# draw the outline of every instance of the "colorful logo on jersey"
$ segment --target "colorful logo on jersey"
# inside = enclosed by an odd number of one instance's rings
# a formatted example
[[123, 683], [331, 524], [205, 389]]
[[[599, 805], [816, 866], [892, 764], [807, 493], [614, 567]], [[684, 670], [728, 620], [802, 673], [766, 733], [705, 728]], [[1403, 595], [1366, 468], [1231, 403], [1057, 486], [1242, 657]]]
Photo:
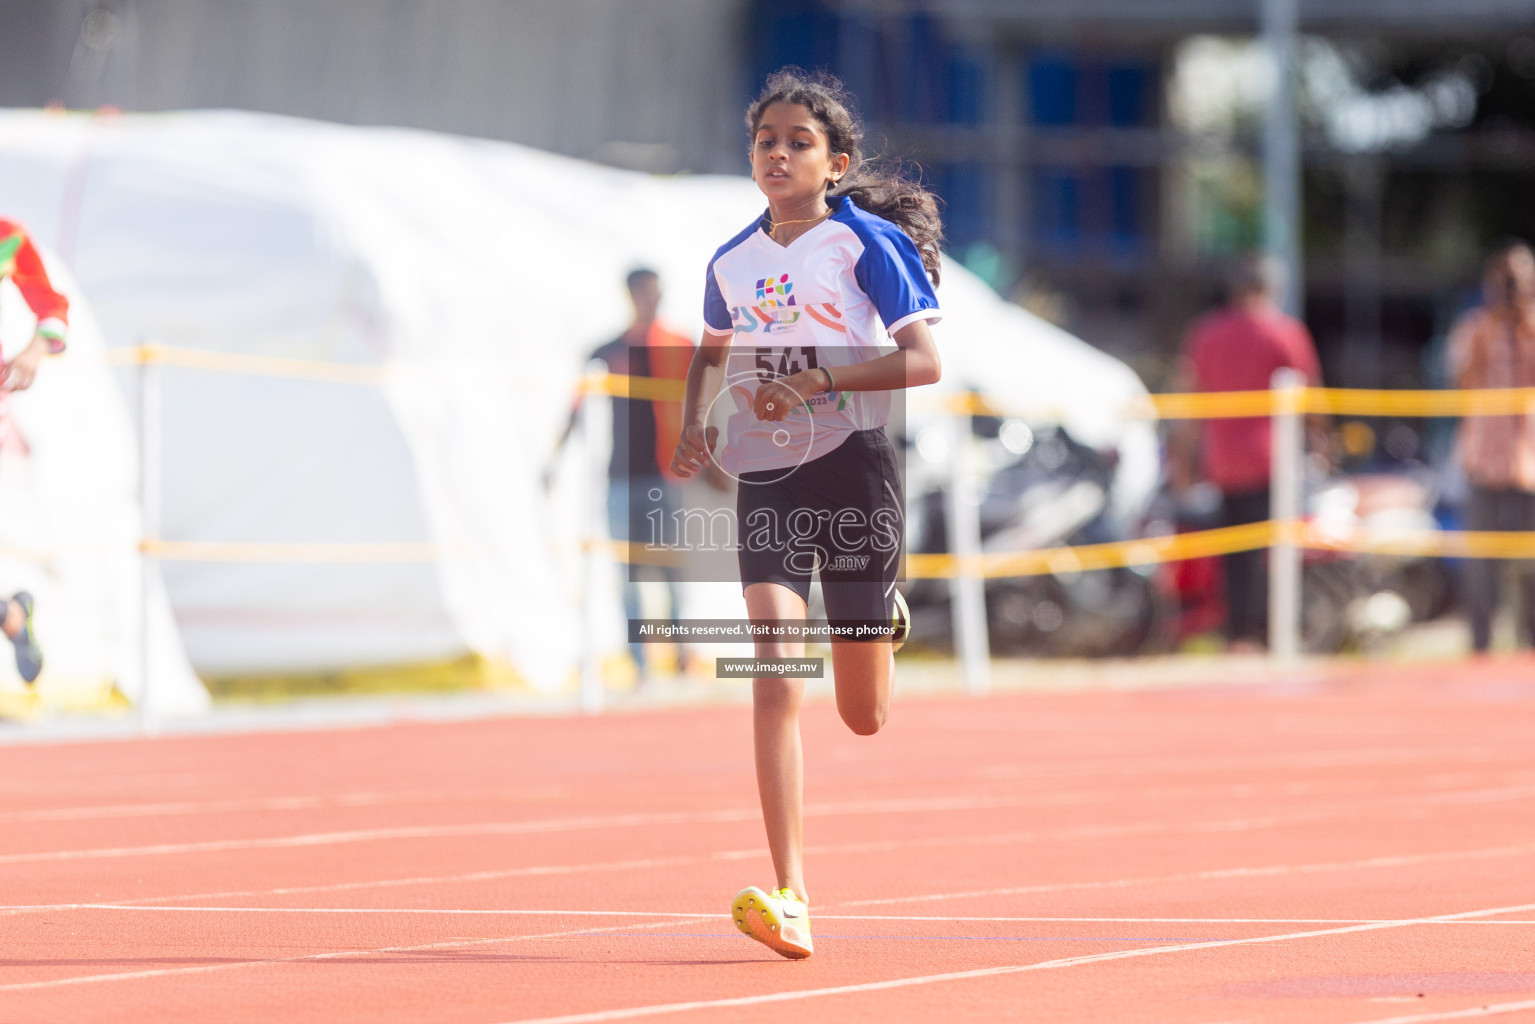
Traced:
[[[782, 328], [797, 321], [802, 312], [823, 327], [838, 333], [847, 334], [847, 326], [841, 322], [844, 314], [832, 302], [810, 303], [798, 307], [793, 296], [789, 296], [783, 307], [739, 306], [732, 309], [733, 330], [738, 334], [758, 332], [771, 333], [775, 327]], [[786, 308], [791, 305], [797, 306], [793, 311]]]
[[[776, 278], [769, 276], [756, 282], [756, 296], [759, 301], [772, 300], [776, 297], [788, 297], [793, 289], [793, 285], [786, 273]], [[793, 303], [792, 298], [787, 301]]]
[[800, 316], [797, 300], [793, 293], [793, 284], [786, 273], [776, 277], [770, 275], [756, 282], [756, 306], [754, 310], [765, 331], [782, 330], [796, 323]]

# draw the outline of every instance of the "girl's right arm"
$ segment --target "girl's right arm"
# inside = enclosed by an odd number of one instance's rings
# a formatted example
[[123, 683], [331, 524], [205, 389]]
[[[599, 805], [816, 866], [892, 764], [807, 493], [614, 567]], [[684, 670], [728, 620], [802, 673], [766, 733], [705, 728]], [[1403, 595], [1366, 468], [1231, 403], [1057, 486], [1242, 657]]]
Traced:
[[733, 335], [716, 335], [707, 332], [692, 356], [688, 371], [683, 402], [681, 435], [670, 468], [679, 477], [688, 478], [713, 461], [712, 453], [718, 439], [718, 428], [705, 425], [704, 419], [723, 378], [723, 366]]

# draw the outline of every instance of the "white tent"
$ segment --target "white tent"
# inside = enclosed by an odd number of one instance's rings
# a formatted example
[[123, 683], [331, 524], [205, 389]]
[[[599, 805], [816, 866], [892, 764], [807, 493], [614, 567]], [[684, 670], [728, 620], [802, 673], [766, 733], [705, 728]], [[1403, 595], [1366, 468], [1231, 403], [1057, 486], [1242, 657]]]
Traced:
[[[70, 259], [100, 313], [109, 346], [152, 341], [197, 349], [386, 367], [383, 388], [166, 369], [164, 537], [195, 541], [432, 542], [436, 560], [364, 565], [168, 563], [165, 580], [194, 664], [206, 671], [277, 671], [432, 660], [474, 651], [548, 690], [569, 683], [581, 644], [572, 485], [546, 502], [538, 484], [588, 353], [627, 321], [622, 276], [637, 263], [656, 267], [667, 284], [663, 315], [691, 335], [701, 329], [702, 268], [713, 249], [761, 211], [762, 199], [744, 178], [648, 177], [502, 144], [403, 130], [350, 128], [255, 114], [206, 112], [102, 118], [0, 111], [0, 194], [11, 211]], [[977, 383], [1011, 402], [1063, 408], [1078, 437], [1120, 447], [1127, 494], [1144, 495], [1155, 472], [1154, 437], [1113, 418], [1111, 410], [1145, 391], [1128, 368], [1009, 304], [951, 264], [940, 297], [950, 317], [937, 331], [953, 388]]]
[[[98, 321], [66, 268], [44, 253], [51, 281], [70, 298], [72, 330], [67, 354], [45, 362], [32, 389], [8, 398], [7, 442], [0, 449], [0, 584], [5, 594], [27, 589], [37, 601], [36, 628], [45, 653], [44, 671], [30, 693], [17, 675], [7, 647], [0, 644], [0, 712], [11, 714], [109, 708], [117, 693], [137, 702], [143, 690], [143, 584], [137, 551], [139, 538], [138, 455], [133, 428], [106, 353]], [[154, 680], [152, 707], [160, 714], [185, 715], [207, 710], [209, 695], [190, 668], [161, 581], [152, 574], [149, 622]], [[36, 321], [9, 279], [0, 288], [0, 349], [12, 356], [31, 340]]]

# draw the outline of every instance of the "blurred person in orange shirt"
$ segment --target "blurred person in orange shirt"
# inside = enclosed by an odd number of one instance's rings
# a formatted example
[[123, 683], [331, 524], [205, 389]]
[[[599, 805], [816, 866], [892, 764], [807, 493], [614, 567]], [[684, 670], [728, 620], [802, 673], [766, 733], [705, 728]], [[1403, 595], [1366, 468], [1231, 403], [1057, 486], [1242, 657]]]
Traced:
[[[627, 549], [630, 557], [643, 557], [643, 546], [653, 542], [665, 546], [669, 538], [649, 536], [658, 524], [671, 524], [679, 507], [678, 478], [671, 472], [670, 459], [681, 432], [681, 399], [649, 399], [614, 397], [612, 404], [612, 445], [609, 457], [607, 507], [610, 538]], [[624, 333], [597, 348], [588, 359], [600, 361], [612, 375], [677, 381], [679, 392], [695, 347], [690, 339], [667, 327], [658, 317], [662, 293], [658, 272], [641, 266], [628, 274], [625, 282], [634, 315]], [[622, 592], [625, 617], [635, 621], [644, 615], [639, 573], [661, 580], [668, 594], [669, 618], [676, 619], [681, 609], [679, 572], [667, 564], [624, 566]], [[644, 643], [632, 643], [629, 648], [642, 685], [650, 679], [652, 667]], [[583, 397], [578, 395], [554, 453], [556, 458], [576, 426]], [[545, 486], [550, 485], [553, 463], [545, 470]]]
[[[1196, 320], [1185, 341], [1180, 374], [1182, 389], [1209, 392], [1266, 390], [1276, 370], [1289, 367], [1302, 373], [1313, 387], [1321, 384], [1320, 366], [1312, 337], [1303, 323], [1281, 310], [1276, 302], [1284, 270], [1273, 256], [1256, 252], [1239, 257], [1228, 278], [1228, 304]], [[1200, 427], [1187, 420], [1171, 439], [1170, 466], [1174, 487], [1185, 487], [1202, 475], [1222, 491], [1221, 526], [1232, 526], [1264, 521], [1270, 517], [1271, 422], [1268, 416], [1203, 420]], [[1233, 553], [1223, 558], [1227, 609], [1225, 631], [1232, 651], [1262, 650], [1266, 640], [1268, 597], [1267, 549]]]
[[[1482, 305], [1463, 314], [1452, 330], [1447, 353], [1452, 384], [1459, 389], [1535, 387], [1535, 255], [1526, 243], [1511, 241], [1494, 248], [1484, 267]], [[1467, 416], [1460, 425], [1456, 455], [1470, 485], [1465, 510], [1466, 528], [1473, 531], [1535, 531], [1535, 416]], [[1495, 560], [1469, 559], [1463, 580], [1474, 650], [1480, 654], [1490, 647], [1492, 621], [1498, 601], [1499, 573]], [[1525, 640], [1535, 639], [1535, 580], [1527, 570], [1521, 572]]]
[[[0, 282], [10, 279], [36, 317], [37, 322], [33, 337], [21, 352], [10, 358], [0, 355], [0, 404], [11, 393], [25, 390], [31, 386], [45, 356], [63, 352], [68, 328], [68, 299], [52, 286], [38, 252], [24, 228], [17, 222], [0, 218]], [[25, 683], [33, 683], [42, 669], [43, 656], [33, 628], [34, 598], [24, 590], [3, 601], [3, 611], [0, 615], [0, 630], [13, 643], [18, 671]]]

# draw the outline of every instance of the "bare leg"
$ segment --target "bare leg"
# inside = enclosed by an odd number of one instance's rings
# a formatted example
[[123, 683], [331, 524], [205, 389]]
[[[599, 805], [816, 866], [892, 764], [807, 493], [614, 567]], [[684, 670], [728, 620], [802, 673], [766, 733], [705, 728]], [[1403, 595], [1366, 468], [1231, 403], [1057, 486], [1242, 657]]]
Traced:
[[[769, 847], [777, 876], [777, 887], [788, 887], [808, 903], [803, 877], [803, 764], [799, 720], [804, 685], [803, 680], [762, 677], [754, 680], [754, 749], [759, 792]], [[744, 589], [748, 614], [753, 623], [771, 620], [804, 621], [807, 606], [794, 591], [776, 583], [757, 583]], [[804, 656], [804, 642], [760, 639], [755, 643], [757, 658], [795, 658]]]
[[892, 687], [894, 666], [891, 642], [879, 640], [832, 643], [832, 653], [837, 705], [841, 718], [852, 731], [860, 735], [872, 735], [880, 730], [888, 718]]

